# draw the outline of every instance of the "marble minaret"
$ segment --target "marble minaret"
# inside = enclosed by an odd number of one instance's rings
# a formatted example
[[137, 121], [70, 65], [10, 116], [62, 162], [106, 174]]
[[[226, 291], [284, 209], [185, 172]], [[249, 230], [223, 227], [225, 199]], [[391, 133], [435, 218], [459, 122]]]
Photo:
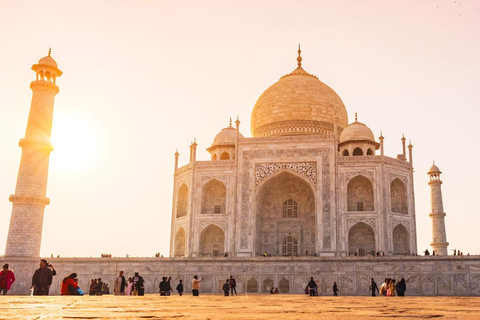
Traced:
[[22, 153], [15, 192], [9, 199], [12, 203], [12, 212], [5, 254], [7, 256], [40, 257], [40, 252], [45, 206], [50, 203], [46, 195], [49, 160], [49, 156], [53, 148], [50, 142], [54, 103], [54, 99], [59, 90], [55, 79], [63, 74], [57, 67], [57, 64], [51, 56], [51, 50], [48, 55], [32, 66], [32, 70], [36, 72], [36, 80], [31, 83], [30, 87], [33, 91], [29, 116], [25, 136], [19, 143]]
[[442, 182], [440, 179], [440, 174], [442, 173], [437, 166], [433, 164], [428, 173], [430, 177], [429, 183], [431, 190], [431, 206], [432, 210], [429, 216], [431, 217], [432, 221], [432, 234], [433, 240], [431, 244], [437, 255], [448, 255], [448, 244], [446, 234], [445, 222], [444, 218], [446, 214], [443, 210], [443, 203], [442, 199], [441, 186]]

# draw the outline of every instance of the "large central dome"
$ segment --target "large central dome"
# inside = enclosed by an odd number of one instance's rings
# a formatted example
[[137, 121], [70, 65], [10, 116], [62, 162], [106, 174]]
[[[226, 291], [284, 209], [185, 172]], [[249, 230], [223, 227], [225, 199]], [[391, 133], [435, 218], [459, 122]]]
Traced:
[[289, 135], [333, 133], [335, 120], [337, 115], [337, 125], [342, 129], [348, 125], [348, 118], [346, 109], [341, 99], [334, 91], [315, 76], [308, 73], [301, 67], [300, 49], [299, 48], [298, 66], [293, 72], [283, 77], [264, 92], [257, 101], [253, 109], [251, 119], [251, 129], [253, 137]]

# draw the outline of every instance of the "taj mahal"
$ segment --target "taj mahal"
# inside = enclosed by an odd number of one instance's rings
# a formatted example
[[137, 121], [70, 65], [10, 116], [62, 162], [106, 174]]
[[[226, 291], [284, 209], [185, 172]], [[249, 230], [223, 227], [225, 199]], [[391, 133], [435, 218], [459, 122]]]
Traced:
[[[186, 291], [191, 289], [190, 279], [196, 274], [204, 276], [203, 293], [219, 293], [226, 278], [233, 274], [236, 278], [239, 293], [265, 293], [277, 286], [281, 293], [303, 293], [307, 279], [313, 276], [322, 295], [329, 294], [334, 281], [341, 291], [356, 295], [367, 295], [370, 278], [382, 279], [386, 276], [406, 279], [411, 295], [480, 295], [480, 256], [457, 257], [449, 256], [441, 188], [440, 169], [434, 164], [430, 170], [431, 210], [430, 215], [432, 223], [432, 248], [437, 254], [433, 257], [417, 256], [415, 197], [413, 178], [413, 145], [399, 136], [399, 155], [389, 156], [384, 154], [384, 138], [380, 132], [378, 138], [356, 113], [354, 121], [349, 121], [346, 108], [336, 92], [304, 69], [299, 46], [296, 68], [265, 90], [253, 107], [251, 118], [251, 137], [243, 136], [238, 118], [218, 133], [207, 150], [211, 157], [209, 161], [196, 161], [197, 142], [191, 144], [188, 164], [178, 167], [180, 153], [175, 153], [174, 183], [171, 224], [170, 257], [144, 258], [52, 258], [58, 274], [77, 273], [81, 285], [85, 285], [93, 277], [113, 280], [119, 269], [128, 274], [139, 272], [146, 280], [146, 293], [155, 293], [162, 275], [170, 275], [173, 281], [184, 280]], [[33, 93], [25, 137], [19, 143], [22, 153], [15, 192], [9, 199], [13, 204], [5, 255], [0, 257], [0, 262], [8, 262], [16, 271], [17, 281], [11, 292], [15, 294], [29, 294], [31, 275], [37, 266], [40, 253], [45, 206], [51, 202], [46, 193], [47, 187], [49, 156], [53, 148], [50, 142], [55, 96], [60, 92], [56, 82], [62, 73], [50, 53], [31, 67], [36, 76], [30, 85]], [[55, 277], [50, 294], [58, 294], [60, 278]]]

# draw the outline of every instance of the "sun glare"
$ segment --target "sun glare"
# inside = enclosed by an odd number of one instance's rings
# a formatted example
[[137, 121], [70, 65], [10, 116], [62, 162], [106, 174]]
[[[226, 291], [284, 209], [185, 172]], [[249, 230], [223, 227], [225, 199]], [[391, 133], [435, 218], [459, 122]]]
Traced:
[[58, 112], [55, 116], [53, 124], [51, 141], [54, 147], [54, 151], [51, 155], [50, 160], [51, 166], [53, 170], [57, 170], [73, 172], [82, 172], [93, 167], [98, 163], [100, 150], [98, 141], [100, 137], [99, 130], [95, 127], [95, 122], [86, 115], [74, 113], [64, 113]]

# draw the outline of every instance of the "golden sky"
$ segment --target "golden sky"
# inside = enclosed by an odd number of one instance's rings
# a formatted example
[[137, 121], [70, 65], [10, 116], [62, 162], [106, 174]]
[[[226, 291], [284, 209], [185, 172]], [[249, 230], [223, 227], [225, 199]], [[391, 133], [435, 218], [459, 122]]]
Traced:
[[52, 56], [64, 74], [56, 81], [61, 90], [56, 99], [52, 141], [55, 147], [51, 157], [48, 193], [52, 203], [46, 208], [42, 249], [42, 255], [93, 256], [108, 253], [119, 256], [151, 256], [158, 251], [168, 256], [175, 148], [180, 150], [180, 166], [187, 163], [190, 142], [196, 137], [198, 144], [197, 159], [209, 159], [206, 151], [219, 131], [228, 125], [228, 117], [240, 117], [242, 134], [250, 136], [250, 115], [257, 98], [283, 75], [295, 69], [298, 42], [302, 45], [303, 67], [335, 90], [342, 99], [352, 122], [356, 110], [360, 121], [368, 125], [378, 137], [383, 129], [387, 155], [393, 157], [400, 153], [402, 132], [414, 146], [415, 181], [418, 249], [423, 251], [431, 243], [430, 204], [427, 172], [434, 159], [443, 172], [443, 191], [449, 249], [459, 249], [466, 253], [480, 253], [478, 240], [480, 179], [479, 159], [480, 117], [480, 1], [189, 1], [47, 1], [0, 1], [0, 60], [3, 64], [0, 79], [0, 254], [4, 250], [11, 211], [8, 196], [14, 192], [21, 151], [17, 141], [24, 137], [31, 96], [29, 84], [36, 77], [30, 68], [52, 48]]

